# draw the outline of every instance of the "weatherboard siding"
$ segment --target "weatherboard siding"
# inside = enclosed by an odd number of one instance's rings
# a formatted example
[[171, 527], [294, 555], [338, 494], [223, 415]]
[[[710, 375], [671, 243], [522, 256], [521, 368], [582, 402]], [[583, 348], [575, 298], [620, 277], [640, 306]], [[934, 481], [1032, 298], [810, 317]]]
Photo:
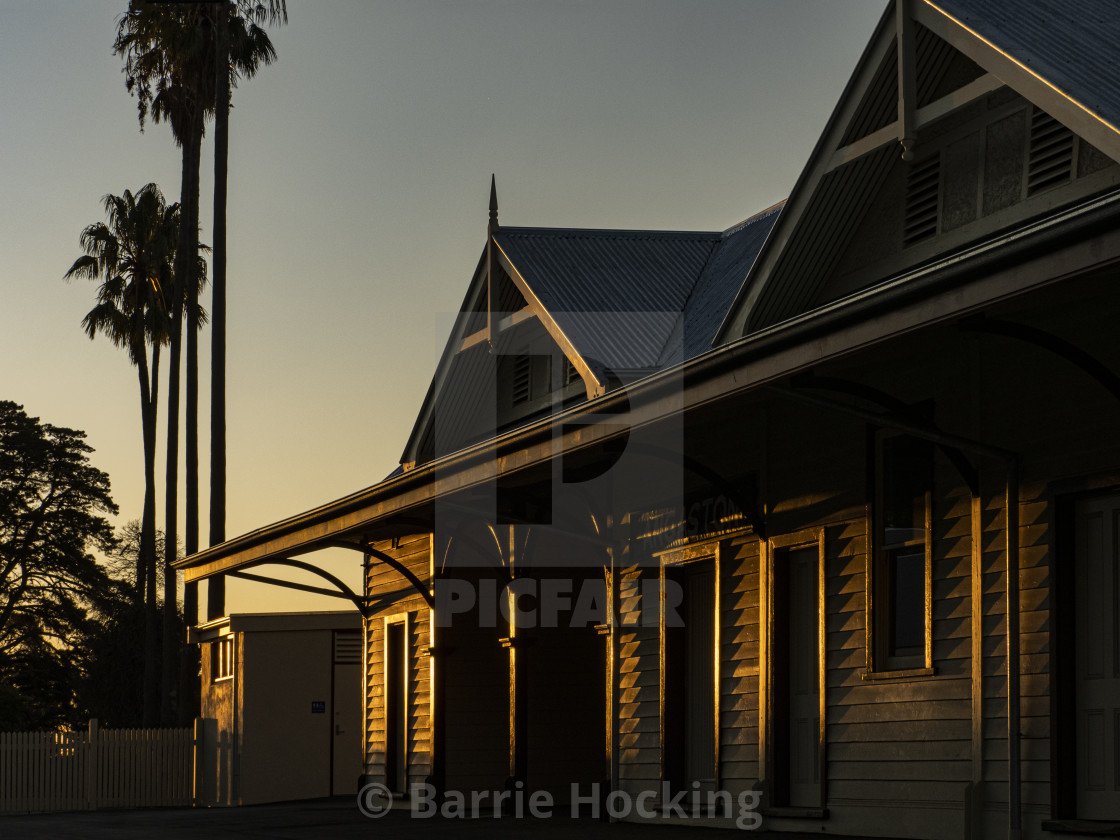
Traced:
[[[431, 771], [430, 674], [428, 647], [430, 614], [425, 600], [397, 571], [386, 564], [373, 560], [369, 565], [366, 576], [366, 595], [375, 599], [375, 608], [365, 622], [367, 679], [366, 686], [367, 775], [383, 777], [386, 771], [385, 672], [385, 618], [407, 614], [407, 651], [406, 767], [408, 786], [423, 783]], [[426, 533], [396, 540], [374, 543], [372, 547], [403, 563], [423, 582], [429, 577], [430, 538]]]
[[431, 773], [430, 661], [428, 653], [429, 637], [429, 611], [425, 609], [411, 612], [409, 616], [409, 680], [407, 720], [407, 769], [409, 786], [423, 784]]
[[366, 663], [367, 671], [366, 694], [366, 774], [374, 776], [385, 776], [385, 718], [384, 695], [384, 622], [378, 619], [366, 621]]
[[734, 795], [754, 789], [759, 777], [759, 660], [760, 638], [759, 599], [759, 540], [753, 536], [729, 540], [720, 546], [721, 593], [720, 678], [720, 779], [723, 788]]
[[643, 582], [656, 581], [656, 569], [633, 567], [621, 572], [619, 583], [619, 612], [620, 618], [618, 668], [618, 770], [621, 789], [633, 794], [658, 788], [661, 774], [660, 759], [660, 700], [659, 631], [657, 627], [640, 626], [643, 613]]
[[[946, 456], [936, 455], [932, 526], [932, 675], [878, 681], [866, 679], [869, 540], [866, 424], [775, 400], [768, 409], [766, 442], [751, 441], [765, 463], [760, 487], [772, 536], [825, 530], [826, 821], [775, 819], [775, 825], [827, 828], [838, 833], [870, 833], [889, 821], [904, 836], [961, 837], [970, 817], [966, 810], [970, 784], [979, 777], [980, 824], [992, 830], [1006, 825], [1007, 792], [1006, 581], [1005, 465], [988, 457], [969, 457], [980, 468], [979, 543], [974, 546], [972, 497]], [[1020, 453], [1019, 544], [1023, 822], [1033, 827], [1050, 812], [1050, 635], [1055, 485], [1043, 477], [1091, 475], [1117, 462], [1112, 436], [1117, 409], [1091, 382], [1041, 353], [1024, 366], [1014, 348], [987, 338], [937, 353], [935, 342], [915, 338], [899, 341], [888, 357], [864, 359], [860, 368], [832, 371], [868, 383], [909, 403], [932, 397], [935, 420], [944, 430], [1007, 447]], [[760, 550], [756, 536], [728, 535], [720, 542], [720, 771], [723, 787], [734, 792], [757, 786], [760, 772], [760, 658], [764, 633], [760, 623]], [[642, 582], [656, 580], [656, 565], [641, 535], [627, 532], [619, 545], [617, 655], [617, 763], [620, 785], [631, 793], [657, 787], [661, 778], [659, 629], [640, 626]], [[503, 782], [509, 761], [506, 652], [491, 650], [493, 635], [464, 635], [449, 712], [458, 704], [462, 724], [451, 751], [461, 763], [448, 779], [468, 788]], [[412, 779], [423, 778], [427, 673], [413, 662]], [[371, 735], [384, 735], [379, 716], [381, 638], [376, 619], [371, 626]], [[980, 632], [980, 766], [973, 763], [973, 633]], [[428, 562], [426, 536], [393, 548], [423, 576]], [[371, 570], [371, 594], [402, 589], [398, 574], [384, 568]], [[423, 648], [427, 612], [409, 607], [413, 650]], [[980, 626], [973, 627], [973, 556], [979, 557]], [[1043, 400], [1030, 388], [1036, 377], [1055, 382]], [[465, 721], [482, 710], [488, 715], [468, 736]], [[1091, 346], [1105, 337], [1084, 330], [1079, 339]], [[732, 457], [737, 469], [753, 467], [740, 451]]]

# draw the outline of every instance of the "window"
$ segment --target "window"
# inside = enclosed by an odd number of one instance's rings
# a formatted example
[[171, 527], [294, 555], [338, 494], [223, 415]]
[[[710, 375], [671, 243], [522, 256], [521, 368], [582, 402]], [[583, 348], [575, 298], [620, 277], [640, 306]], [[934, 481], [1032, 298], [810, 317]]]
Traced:
[[902, 435], [878, 436], [876, 443], [876, 488], [873, 549], [873, 671], [928, 669], [932, 667], [930, 637], [931, 540], [931, 489], [933, 474], [933, 447], [929, 442]]
[[234, 640], [232, 636], [228, 636], [212, 643], [210, 648], [211, 682], [232, 678], [234, 674]]

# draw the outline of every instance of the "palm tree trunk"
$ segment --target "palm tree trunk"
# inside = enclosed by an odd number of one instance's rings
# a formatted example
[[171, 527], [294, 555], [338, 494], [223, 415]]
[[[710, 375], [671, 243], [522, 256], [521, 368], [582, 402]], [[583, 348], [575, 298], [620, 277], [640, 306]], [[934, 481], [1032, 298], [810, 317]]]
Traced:
[[[225, 541], [226, 473], [225, 421], [226, 315], [226, 219], [228, 159], [228, 122], [230, 106], [229, 41], [229, 18], [231, 10], [226, 0], [217, 3], [215, 64], [216, 68], [215, 155], [212, 270], [212, 322], [211, 329], [212, 351], [210, 527], [209, 542], [212, 546]], [[223, 576], [209, 579], [208, 618], [217, 618], [225, 614], [225, 582]]]
[[[183, 150], [180, 220], [181, 230], [179, 248], [185, 260], [183, 294], [187, 307], [187, 388], [186, 427], [185, 548], [187, 556], [197, 552], [199, 543], [199, 524], [197, 436], [197, 330], [198, 310], [197, 291], [201, 281], [195, 275], [198, 246], [199, 179], [203, 118], [201, 113], [194, 115]], [[196, 656], [193, 650], [180, 650], [180, 723], [184, 724], [194, 718], [199, 696], [198, 672], [192, 665]], [[198, 583], [184, 583], [183, 615], [188, 626], [198, 624]]]
[[[185, 548], [187, 555], [197, 553], [199, 544], [198, 414], [198, 283], [192, 279], [186, 290], [187, 312], [187, 333], [186, 342], [187, 362], [186, 385], [186, 481]], [[181, 223], [187, 226], [189, 237], [187, 255], [197, 254], [198, 246], [199, 172], [203, 122], [200, 112], [194, 118], [188, 141], [184, 146], [184, 154], [191, 155], [188, 164], [190, 173], [188, 203], [184, 209]]]
[[[184, 723], [183, 714], [194, 704], [188, 700], [196, 691], [194, 675], [186, 670], [187, 658], [181, 649], [177, 610], [168, 607], [176, 603], [177, 579], [171, 565], [176, 557], [178, 541], [177, 518], [178, 493], [179, 427], [184, 300], [190, 289], [197, 289], [197, 246], [191, 248], [197, 233], [196, 215], [191, 214], [192, 194], [196, 196], [200, 138], [196, 146], [193, 118], [182, 147], [181, 164], [179, 226], [174, 267], [174, 302], [171, 327], [171, 360], [169, 372], [167, 460], [166, 475], [164, 618], [163, 661], [161, 688], [161, 722], [169, 726], [172, 673], [178, 681], [179, 724]], [[197, 583], [184, 585], [183, 617], [190, 627], [197, 623]]]
[[144, 602], [149, 564], [148, 559], [149, 550], [154, 552], [154, 532], [155, 510], [154, 483], [154, 466], [149, 476], [149, 462], [148, 453], [151, 436], [149, 424], [151, 397], [146, 347], [137, 354], [137, 369], [140, 385], [142, 430], [145, 472], [145, 488], [140, 539], [136, 561], [136, 586], [134, 594], [134, 603], [139, 608], [143, 606]]
[[175, 560], [178, 539], [177, 522], [178, 459], [180, 375], [182, 348], [182, 264], [177, 252], [176, 278], [172, 286], [174, 302], [171, 318], [171, 355], [168, 377], [168, 411], [167, 422], [164, 551], [164, 593], [161, 680], [161, 726], [169, 727], [175, 724], [172, 694], [175, 681], [179, 679], [179, 622], [176, 572], [172, 565]]
[[145, 642], [144, 647], [143, 720], [145, 728], [155, 725], [158, 712], [158, 677], [156, 660], [158, 625], [155, 600], [156, 587], [155, 546], [155, 465], [159, 346], [158, 342], [153, 349], [152, 365], [149, 379], [146, 347], [140, 351], [138, 367], [140, 371], [145, 481], [145, 497], [141, 536], [141, 556], [145, 571]]

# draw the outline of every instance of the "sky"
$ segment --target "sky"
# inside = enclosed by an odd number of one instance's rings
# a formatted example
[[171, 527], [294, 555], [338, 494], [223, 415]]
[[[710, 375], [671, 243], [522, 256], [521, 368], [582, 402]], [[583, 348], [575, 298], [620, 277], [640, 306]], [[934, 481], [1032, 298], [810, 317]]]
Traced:
[[[270, 31], [279, 59], [234, 90], [230, 129], [228, 228], [228, 537], [239, 535], [375, 484], [396, 467], [445, 341], [448, 319], [460, 304], [485, 243], [491, 173], [496, 175], [501, 224], [525, 226], [721, 231], [788, 196], [887, 3], [879, 0], [288, 0], [289, 24]], [[126, 0], [0, 0], [0, 399], [14, 400], [42, 421], [86, 431], [94, 465], [110, 474], [120, 524], [140, 516], [144, 491], [138, 378], [124, 351], [85, 336], [79, 324], [94, 302], [95, 283], [62, 279], [78, 255], [81, 229], [104, 219], [101, 198], [156, 181], [171, 202], [179, 197], [180, 156], [166, 125], [147, 124], [142, 134], [112, 43]], [[345, 602], [242, 581], [229, 582], [228, 612], [345, 608]], [[208, 503], [209, 335], [200, 342], [200, 506], [205, 546]], [[213, 159], [209, 131], [203, 149], [201, 237], [210, 243]], [[358, 555], [324, 553], [316, 559], [356, 588], [361, 580]], [[157, 457], [158, 519], [162, 524], [163, 456]]]

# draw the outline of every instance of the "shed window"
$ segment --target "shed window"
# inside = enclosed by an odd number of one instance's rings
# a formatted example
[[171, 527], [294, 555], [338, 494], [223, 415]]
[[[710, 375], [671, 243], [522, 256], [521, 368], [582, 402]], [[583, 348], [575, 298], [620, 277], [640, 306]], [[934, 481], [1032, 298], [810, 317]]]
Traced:
[[211, 643], [211, 680], [215, 681], [232, 678], [234, 674], [234, 638], [230, 636]]
[[876, 449], [877, 505], [875, 551], [873, 575], [874, 645], [874, 665], [876, 670], [931, 668], [930, 654], [931, 518], [931, 489], [933, 474], [933, 448], [929, 442], [901, 435], [878, 438]]

